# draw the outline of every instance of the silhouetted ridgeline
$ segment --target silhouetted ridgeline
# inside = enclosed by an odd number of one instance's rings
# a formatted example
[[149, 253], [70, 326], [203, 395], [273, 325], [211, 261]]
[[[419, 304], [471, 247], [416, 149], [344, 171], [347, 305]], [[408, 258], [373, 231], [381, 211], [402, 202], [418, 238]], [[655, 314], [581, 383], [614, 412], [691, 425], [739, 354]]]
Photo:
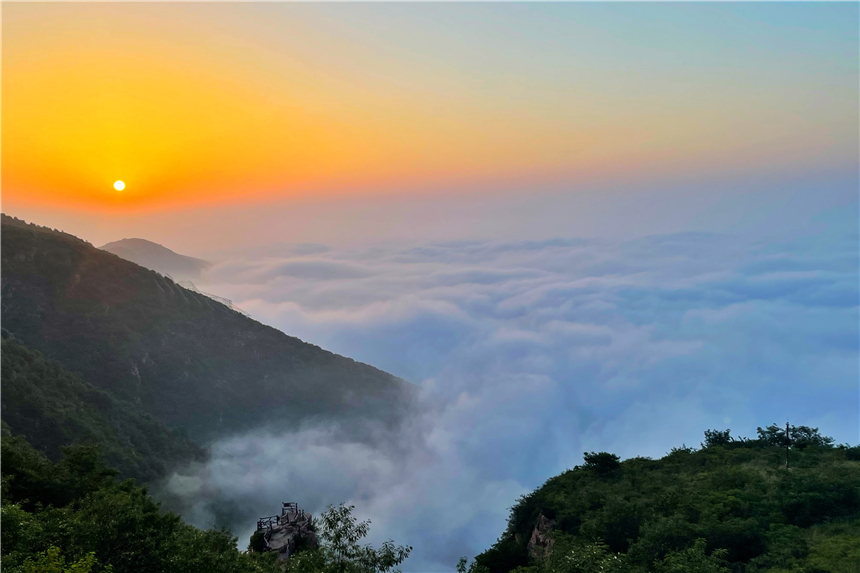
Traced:
[[202, 272], [211, 265], [209, 262], [179, 254], [163, 246], [144, 239], [133, 238], [110, 242], [100, 247], [100, 249], [110, 252], [144, 267], [170, 276], [176, 281], [199, 278]]
[[398, 421], [415, 388], [404, 381], [372, 367], [326, 351], [250, 319], [205, 296], [177, 286], [172, 280], [93, 246], [70, 235], [2, 216], [2, 326], [24, 345], [41, 352], [92, 385], [174, 427], [185, 428], [194, 438], [207, 439], [234, 429], [253, 427], [264, 421], [291, 420], [313, 414], [372, 417], [391, 423]]

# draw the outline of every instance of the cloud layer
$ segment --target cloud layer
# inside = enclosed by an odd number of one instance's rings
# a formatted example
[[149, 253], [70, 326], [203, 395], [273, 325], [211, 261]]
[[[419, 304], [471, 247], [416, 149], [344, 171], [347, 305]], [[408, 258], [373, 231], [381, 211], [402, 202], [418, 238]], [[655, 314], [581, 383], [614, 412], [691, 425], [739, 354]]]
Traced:
[[288, 498], [316, 513], [328, 503], [353, 502], [360, 517], [372, 518], [374, 539], [390, 538], [416, 546], [407, 571], [451, 571], [458, 557], [483, 551], [502, 532], [508, 509], [518, 497], [561, 471], [579, 463], [584, 450], [608, 450], [623, 456], [660, 456], [681, 442], [697, 445], [705, 428], [732, 428], [735, 434], [753, 435], [757, 426], [786, 420], [817, 426], [840, 441], [858, 442], [858, 236], [834, 232], [814, 238], [761, 242], [728, 235], [689, 232], [623, 241], [571, 238], [515, 242], [469, 241], [327, 250], [319, 245], [222, 263], [211, 269], [204, 289], [229, 298], [255, 317], [296, 336], [392, 372], [421, 386], [424, 398], [410, 425], [394, 435], [375, 434], [371, 423], [359, 437], [350, 428], [308, 424], [300, 430], [258, 432], [214, 444], [212, 464], [192, 476], [175, 477], [169, 488], [189, 494], [186, 515], [202, 524], [217, 517], [209, 498], [248, 514], [244, 530], [233, 524], [243, 543], [257, 517], [274, 511]]

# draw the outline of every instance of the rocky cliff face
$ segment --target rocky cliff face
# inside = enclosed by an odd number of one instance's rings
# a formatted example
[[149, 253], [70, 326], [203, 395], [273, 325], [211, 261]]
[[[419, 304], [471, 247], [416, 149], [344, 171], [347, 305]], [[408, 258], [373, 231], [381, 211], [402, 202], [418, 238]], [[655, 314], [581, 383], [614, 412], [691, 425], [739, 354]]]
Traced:
[[557, 521], [548, 519], [541, 513], [539, 517], [527, 546], [527, 550], [530, 557], [534, 559], [541, 559], [547, 557], [552, 552], [553, 540], [550, 534]]

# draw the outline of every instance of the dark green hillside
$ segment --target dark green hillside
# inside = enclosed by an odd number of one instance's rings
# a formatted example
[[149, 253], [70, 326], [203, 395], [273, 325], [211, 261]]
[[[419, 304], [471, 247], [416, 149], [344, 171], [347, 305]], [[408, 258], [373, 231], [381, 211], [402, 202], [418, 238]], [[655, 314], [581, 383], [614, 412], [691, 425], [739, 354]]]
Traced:
[[789, 469], [785, 469], [784, 432], [773, 426], [760, 431], [758, 440], [735, 440], [726, 432], [708, 432], [702, 450], [676, 449], [662, 459], [633, 458], [622, 462], [609, 453], [587, 454], [585, 464], [551, 479], [534, 492], [521, 498], [511, 511], [508, 528], [493, 547], [477, 557], [473, 569], [487, 568], [490, 573], [504, 573], [521, 567], [537, 573], [617, 572], [755, 572], [860, 573], [860, 447], [832, 447], [832, 440], [819, 435], [816, 429], [794, 427]]
[[62, 447], [77, 443], [100, 445], [107, 462], [124, 476], [136, 478], [139, 482], [148, 482], [164, 475], [176, 465], [195, 459], [203, 460], [204, 454], [201, 449], [148, 415], [139, 413], [131, 404], [116, 399], [106, 392], [94, 387], [37, 352], [32, 351], [4, 334], [2, 341], [2, 390], [0, 396], [3, 423], [14, 433], [21, 435], [55, 462], [61, 458]]
[[136, 486], [130, 481], [120, 482], [115, 479], [115, 472], [101, 465], [97, 449], [85, 446], [74, 446], [66, 449], [66, 455], [56, 463], [52, 463], [19, 436], [11, 436], [3, 429], [2, 446], [2, 571], [14, 573], [39, 573], [60, 572], [93, 573], [107, 571], [118, 573], [242, 573], [283, 571], [275, 562], [275, 554], [244, 554], [237, 549], [237, 541], [229, 532], [222, 530], [203, 531], [183, 523], [177, 515], [165, 512], [147, 494], [146, 490]]
[[365, 415], [391, 421], [397, 419], [400, 404], [413, 394], [411, 385], [377, 369], [334, 354], [256, 322], [206, 297], [179, 287], [169, 279], [66, 234], [2, 216], [2, 314], [3, 326], [18, 340], [82, 376], [84, 380], [168, 424], [186, 428], [193, 437], [207, 438], [225, 430], [256, 425], [261, 421], [286, 420], [309, 414]]

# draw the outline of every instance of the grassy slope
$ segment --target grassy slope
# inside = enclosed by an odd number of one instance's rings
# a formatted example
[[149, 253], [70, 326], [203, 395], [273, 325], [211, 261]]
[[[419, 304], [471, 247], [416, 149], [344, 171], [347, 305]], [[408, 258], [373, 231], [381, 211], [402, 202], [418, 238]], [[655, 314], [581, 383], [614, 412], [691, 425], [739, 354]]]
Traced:
[[2, 219], [2, 326], [29, 347], [41, 351], [93, 385], [173, 426], [183, 427], [200, 440], [234, 429], [251, 427], [262, 421], [310, 414], [363, 415], [394, 422], [400, 414], [399, 404], [413, 396], [410, 384], [377, 369], [334, 354], [259, 323], [205, 297], [182, 288], [157, 273], [103, 251], [68, 234], [28, 224], [4, 215]]

